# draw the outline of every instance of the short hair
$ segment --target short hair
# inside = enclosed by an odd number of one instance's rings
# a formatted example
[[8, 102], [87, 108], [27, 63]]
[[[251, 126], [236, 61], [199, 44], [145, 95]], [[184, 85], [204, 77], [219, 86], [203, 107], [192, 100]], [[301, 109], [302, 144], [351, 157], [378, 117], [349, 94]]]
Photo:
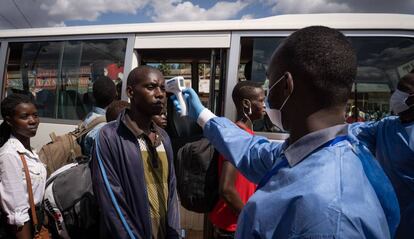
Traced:
[[129, 74], [127, 80], [127, 86], [132, 86], [141, 81], [147, 78], [150, 73], [153, 73], [158, 74], [162, 76], [162, 73], [157, 69], [153, 67], [146, 65], [142, 65], [133, 69]]
[[357, 71], [357, 60], [355, 51], [348, 39], [339, 31], [331, 28], [320, 26], [312, 26], [298, 30], [288, 37], [280, 47], [278, 54], [279, 60], [284, 63], [293, 76], [300, 75], [305, 79], [311, 91], [314, 91], [317, 98], [323, 107], [330, 107], [344, 104], [348, 100]]
[[129, 108], [129, 104], [127, 101], [119, 100], [115, 100], [107, 107], [106, 112], [106, 121], [109, 122], [117, 119], [118, 115], [126, 108]]
[[116, 87], [114, 83], [109, 77], [103, 76], [97, 79], [93, 84], [93, 94], [95, 101], [95, 103], [98, 107], [105, 108], [116, 98]]
[[263, 89], [261, 83], [252, 81], [242, 81], [238, 83], [237, 83], [232, 92], [232, 97], [233, 101], [236, 106], [237, 107], [243, 99], [247, 99], [251, 100], [254, 95], [254, 89]]

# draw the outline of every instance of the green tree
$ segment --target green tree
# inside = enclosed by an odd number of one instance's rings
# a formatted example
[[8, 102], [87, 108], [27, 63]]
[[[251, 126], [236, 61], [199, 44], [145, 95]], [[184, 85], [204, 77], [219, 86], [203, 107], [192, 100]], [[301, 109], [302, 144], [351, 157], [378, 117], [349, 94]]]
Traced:
[[163, 75], [170, 75], [172, 67], [171, 68], [171, 64], [162, 63], [158, 65], [157, 68], [161, 71]]

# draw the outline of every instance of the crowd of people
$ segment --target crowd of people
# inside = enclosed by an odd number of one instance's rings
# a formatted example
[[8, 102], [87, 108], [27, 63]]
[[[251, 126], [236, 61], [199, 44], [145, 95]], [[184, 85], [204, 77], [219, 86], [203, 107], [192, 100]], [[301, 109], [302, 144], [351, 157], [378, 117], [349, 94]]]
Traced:
[[378, 121], [382, 119], [383, 118], [390, 116], [389, 112], [380, 111], [379, 109], [373, 110], [368, 110], [365, 112], [361, 110], [353, 105], [347, 113], [346, 122], [349, 123], [361, 122], [370, 121]]
[[[378, 121], [346, 124], [346, 106], [357, 71], [356, 53], [346, 38], [340, 31], [317, 25], [299, 30], [289, 36], [273, 54], [267, 72], [269, 87], [266, 96], [261, 84], [250, 81], [239, 82], [233, 90], [232, 97], [238, 114], [235, 122], [215, 115], [202, 104], [196, 92], [189, 88], [183, 91], [189, 117], [202, 127], [204, 135], [220, 154], [218, 158], [219, 186], [220, 198], [208, 217], [214, 227], [214, 238], [411, 238], [414, 230], [414, 72], [402, 77], [390, 100], [390, 108], [399, 116], [390, 116]], [[159, 70], [149, 66], [139, 66], [129, 73], [126, 83], [126, 92], [131, 102], [116, 100], [117, 90], [112, 80], [104, 77], [95, 81], [93, 87], [94, 107], [82, 123], [85, 127], [100, 118], [105, 119], [80, 139], [83, 154], [88, 157], [94, 196], [99, 209], [99, 230], [95, 234], [100, 238], [181, 238], [179, 201], [172, 143], [164, 129], [167, 125], [165, 79]], [[39, 122], [36, 105], [32, 98], [23, 94], [10, 94], [1, 102], [0, 163], [0, 195], [1, 217], [0, 238], [33, 238], [53, 224], [43, 210], [43, 204], [47, 175], [45, 166], [31, 146], [31, 138], [36, 134]], [[266, 116], [279, 129], [288, 131], [290, 136], [284, 143], [278, 143], [254, 134], [253, 122]], [[170, 96], [176, 111], [180, 113], [181, 107], [175, 96]]]

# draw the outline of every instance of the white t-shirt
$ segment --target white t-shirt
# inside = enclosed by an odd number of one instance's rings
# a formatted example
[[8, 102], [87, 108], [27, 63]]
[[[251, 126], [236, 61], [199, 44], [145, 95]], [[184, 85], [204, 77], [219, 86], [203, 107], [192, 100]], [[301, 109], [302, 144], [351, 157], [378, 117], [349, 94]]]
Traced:
[[39, 159], [37, 154], [26, 149], [20, 141], [13, 136], [11, 136], [9, 140], [0, 148], [0, 199], [2, 211], [7, 214], [7, 221], [9, 225], [23, 226], [25, 222], [30, 220], [29, 212], [30, 206], [28, 197], [27, 188], [23, 164], [18, 153], [23, 153], [27, 162], [31, 180], [34, 199], [35, 204], [42, 202], [45, 189], [46, 177], [46, 169], [44, 164]]

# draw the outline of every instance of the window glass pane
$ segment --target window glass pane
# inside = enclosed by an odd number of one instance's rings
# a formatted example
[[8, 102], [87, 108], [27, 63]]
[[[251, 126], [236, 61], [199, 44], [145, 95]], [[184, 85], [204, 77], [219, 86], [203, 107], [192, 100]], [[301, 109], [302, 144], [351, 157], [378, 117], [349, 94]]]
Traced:
[[284, 38], [278, 37], [257, 37], [253, 38], [241, 38], [241, 56], [239, 68], [239, 81], [246, 80], [250, 80], [255, 81], [262, 82], [267, 85], [266, 78], [266, 70], [271, 57], [274, 51], [280, 44]]
[[[168, 63], [147, 63], [147, 65], [154, 67], [160, 70], [164, 76], [165, 79], [167, 80], [177, 76], [183, 76], [185, 81], [185, 86], [191, 89], [192, 78], [191, 63]], [[209, 103], [210, 81], [210, 64], [202, 63], [198, 63], [198, 94], [203, 105], [207, 107]], [[218, 92], [219, 86], [219, 80], [217, 77], [215, 87]], [[216, 71], [219, 70], [218, 66]]]
[[126, 39], [116, 39], [112, 40], [95, 40], [73, 41], [40, 42], [24, 43], [9, 43], [9, 57], [7, 66], [6, 83], [6, 89], [7, 93], [16, 92], [31, 93], [35, 99], [38, 105], [40, 116], [61, 119], [72, 119], [77, 120], [83, 118], [91, 108], [93, 103], [92, 90], [93, 82], [100, 76], [108, 76], [116, 83], [120, 82], [123, 76], [124, 62], [126, 43]]
[[177, 76], [183, 76], [185, 85], [187, 88], [191, 88], [191, 64], [187, 63], [147, 63], [147, 65], [151, 66], [160, 70], [166, 80], [170, 79]]
[[266, 70], [273, 52], [281, 42], [283, 38], [255, 38], [253, 44], [252, 68], [251, 79], [253, 81], [261, 82], [265, 82], [266, 78]]
[[356, 37], [351, 39], [353, 45], [357, 52], [358, 62], [358, 69], [356, 83], [353, 87], [352, 94], [348, 102], [347, 113], [347, 122], [374, 120], [378, 120], [391, 114], [389, 106], [389, 99], [391, 94], [396, 88], [399, 79], [409, 72], [414, 68], [414, 40], [410, 38], [394, 37]]
[[[278, 37], [257, 37], [253, 38], [241, 38], [241, 56], [238, 75], [239, 81], [250, 80], [259, 82], [263, 83], [263, 87], [266, 92], [268, 88], [268, 81], [266, 77], [266, 71], [271, 57], [274, 51], [280, 44], [284, 38]], [[270, 120], [266, 115], [263, 119], [254, 121], [253, 124], [253, 128], [255, 131], [274, 132], [283, 132], [270, 122]]]
[[223, 61], [220, 59], [226, 59], [227, 49], [210, 49], [204, 48], [200, 49], [194, 48], [187, 48], [183, 49], [143, 49], [138, 51], [140, 65], [149, 65], [160, 69], [166, 80], [179, 75], [184, 76], [186, 87], [191, 86], [198, 94], [203, 105], [211, 110], [218, 115], [222, 115], [224, 106], [223, 99], [224, 91], [222, 90], [224, 86], [226, 67], [225, 60]]
[[7, 66], [6, 83], [6, 90], [7, 94], [13, 93], [21, 93], [32, 94], [35, 98], [38, 105], [39, 115], [45, 117], [54, 117], [56, 110], [56, 104], [59, 62], [63, 46], [62, 42], [36, 42], [32, 43], [9, 43], [9, 57]]
[[[355, 115], [359, 121], [374, 120], [378, 120], [392, 113], [389, 108], [389, 98], [391, 94], [395, 89], [400, 78], [409, 72], [414, 69], [414, 39], [401, 37], [351, 37], [350, 39], [357, 52], [358, 62], [358, 68], [356, 80], [356, 88], [354, 84], [347, 107], [347, 121], [351, 122], [355, 121]], [[241, 39], [241, 53], [239, 69], [239, 80], [245, 80], [264, 81], [265, 90], [268, 88], [268, 82], [265, 78], [264, 73], [271, 56], [274, 51], [284, 38], [268, 37], [247, 37]], [[275, 131], [273, 127], [262, 127], [264, 122], [255, 122], [255, 130]], [[357, 107], [354, 106], [356, 101]]]

